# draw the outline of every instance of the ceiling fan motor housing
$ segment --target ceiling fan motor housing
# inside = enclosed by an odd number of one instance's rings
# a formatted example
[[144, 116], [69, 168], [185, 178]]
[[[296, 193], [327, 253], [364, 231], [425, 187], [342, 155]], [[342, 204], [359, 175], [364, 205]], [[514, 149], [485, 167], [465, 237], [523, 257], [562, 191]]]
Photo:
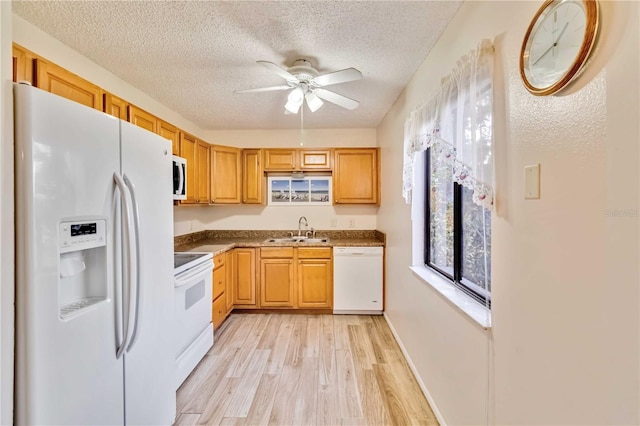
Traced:
[[310, 61], [303, 59], [297, 59], [294, 63], [292, 67], [288, 68], [288, 72], [294, 76], [301, 82], [305, 82], [307, 83], [318, 75], [318, 73], [311, 65]]

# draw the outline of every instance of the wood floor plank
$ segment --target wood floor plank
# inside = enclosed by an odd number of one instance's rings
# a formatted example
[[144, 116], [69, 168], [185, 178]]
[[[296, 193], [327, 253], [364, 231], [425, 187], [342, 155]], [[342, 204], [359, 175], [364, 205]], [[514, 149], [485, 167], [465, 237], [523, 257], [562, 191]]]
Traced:
[[351, 345], [351, 349], [354, 360], [355, 367], [366, 369], [371, 369], [372, 365], [376, 363], [376, 357], [369, 338], [367, 335], [363, 324], [357, 325], [348, 325], [347, 328]]
[[337, 425], [341, 423], [339, 400], [339, 392], [337, 387], [337, 383], [333, 383], [324, 385], [319, 385], [318, 392], [316, 413], [317, 423], [319, 425]]
[[301, 364], [301, 361], [304, 355], [304, 348], [306, 343], [307, 323], [307, 315], [296, 315], [298, 316], [294, 319], [292, 335], [288, 347], [288, 349], [285, 360], [285, 365], [293, 366], [297, 366]]
[[233, 395], [225, 413], [225, 417], [246, 417], [254, 400], [256, 392], [271, 350], [258, 349], [254, 351], [249, 363], [240, 380], [236, 391]]
[[236, 390], [241, 379], [233, 377], [224, 377], [218, 384], [214, 392], [209, 399], [198, 421], [198, 424], [211, 425], [217, 425], [221, 424], [225, 412], [231, 400], [232, 396]]
[[[202, 413], [217, 389], [219, 384], [225, 377], [228, 366], [240, 349], [233, 347], [228, 347], [218, 353], [220, 355], [213, 366], [205, 376], [201, 386], [190, 395], [178, 395], [178, 410], [182, 413]], [[193, 371], [192, 375], [197, 372]]]
[[[264, 332], [268, 323], [268, 319], [264, 320], [259, 319], [253, 323], [250, 331], [246, 335], [246, 337], [236, 357], [232, 361], [227, 372], [227, 377], [242, 377], [247, 369], [253, 355], [254, 351]], [[263, 317], [260, 315], [253, 315], [257, 317]]]
[[329, 315], [323, 315], [320, 323], [319, 346], [319, 385], [323, 386], [336, 384], [336, 369], [335, 346], [335, 342], [333, 324], [333, 317]]
[[188, 401], [195, 397], [199, 393], [201, 388], [209, 378], [209, 375], [211, 371], [217, 363], [221, 355], [205, 355], [198, 365], [194, 370], [187, 378], [180, 387], [177, 392], [177, 398], [176, 400], [178, 412], [185, 412], [185, 407]]
[[363, 415], [367, 425], [385, 425], [392, 424], [391, 419], [384, 403], [384, 401], [378, 385], [376, 375], [373, 369], [361, 369], [356, 367], [358, 389], [362, 406]]
[[336, 356], [337, 385], [339, 393], [339, 408], [340, 416], [344, 418], [359, 418], [363, 417], [362, 409], [357, 386], [352, 356], [350, 349], [336, 349]]
[[288, 352], [289, 345], [293, 331], [293, 322], [291, 318], [282, 321], [274, 343], [274, 347], [271, 352], [265, 370], [265, 374], [280, 374], [285, 363], [285, 359]]
[[299, 378], [302, 370], [300, 366], [285, 365], [282, 370], [276, 391], [277, 397], [273, 404], [271, 414], [269, 421], [269, 425], [291, 425], [293, 421], [293, 417], [295, 412], [296, 394], [299, 384]]
[[282, 314], [265, 314], [268, 323], [261, 338], [256, 347], [259, 349], [274, 349], [275, 344], [277, 335], [281, 324], [286, 315]]
[[301, 426], [312, 426], [316, 425], [317, 411], [317, 392], [318, 370], [318, 357], [305, 357], [302, 361], [301, 370], [299, 378], [299, 384], [295, 398], [295, 409], [293, 419], [293, 424]]
[[184, 413], [185, 414], [180, 414], [177, 418], [174, 424], [174, 426], [190, 426], [197, 425], [198, 419], [199, 421], [200, 414], [196, 414]]
[[253, 401], [246, 419], [246, 424], [255, 426], [268, 425], [274, 401], [276, 397], [276, 390], [280, 376], [279, 374], [263, 374], [260, 379], [260, 382]]

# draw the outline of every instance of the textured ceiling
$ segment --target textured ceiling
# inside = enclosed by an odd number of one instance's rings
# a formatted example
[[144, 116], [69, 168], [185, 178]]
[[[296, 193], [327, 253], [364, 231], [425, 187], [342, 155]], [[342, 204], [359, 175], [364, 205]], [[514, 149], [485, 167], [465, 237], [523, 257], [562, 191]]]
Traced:
[[304, 128], [367, 128], [376, 127], [423, 60], [462, 2], [454, 1], [147, 1], [14, 1], [12, 6], [15, 13], [193, 122], [203, 129], [254, 129], [295, 128], [300, 126], [300, 115], [283, 115], [287, 92], [281, 91], [246, 94], [233, 94], [237, 90], [283, 84], [284, 80], [257, 64], [255, 60], [267, 60], [286, 68], [299, 58], [307, 58], [321, 74], [351, 67], [359, 69], [363, 75], [363, 80], [330, 86], [329, 89], [360, 101], [359, 109], [348, 111], [327, 102], [315, 114], [305, 109]]

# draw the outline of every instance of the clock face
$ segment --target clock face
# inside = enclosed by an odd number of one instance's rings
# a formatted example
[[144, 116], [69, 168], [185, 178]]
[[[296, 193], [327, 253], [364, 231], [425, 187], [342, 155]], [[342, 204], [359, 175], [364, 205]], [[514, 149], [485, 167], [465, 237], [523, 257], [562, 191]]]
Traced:
[[598, 21], [597, 3], [592, 0], [549, 0], [541, 8], [531, 24], [524, 41], [521, 53], [521, 73], [526, 86], [533, 94], [549, 94], [561, 89], [576, 75], [586, 59], [595, 40]]

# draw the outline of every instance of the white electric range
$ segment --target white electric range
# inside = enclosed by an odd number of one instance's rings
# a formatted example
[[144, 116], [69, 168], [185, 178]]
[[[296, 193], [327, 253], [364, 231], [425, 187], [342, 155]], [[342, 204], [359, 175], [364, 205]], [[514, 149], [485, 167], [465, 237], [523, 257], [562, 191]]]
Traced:
[[175, 331], [177, 372], [176, 383], [176, 389], [180, 386], [212, 346], [214, 341], [211, 304], [212, 300], [212, 272], [214, 267], [212, 252], [184, 252], [182, 253], [174, 253], [175, 298], [174, 302], [176, 327]]

